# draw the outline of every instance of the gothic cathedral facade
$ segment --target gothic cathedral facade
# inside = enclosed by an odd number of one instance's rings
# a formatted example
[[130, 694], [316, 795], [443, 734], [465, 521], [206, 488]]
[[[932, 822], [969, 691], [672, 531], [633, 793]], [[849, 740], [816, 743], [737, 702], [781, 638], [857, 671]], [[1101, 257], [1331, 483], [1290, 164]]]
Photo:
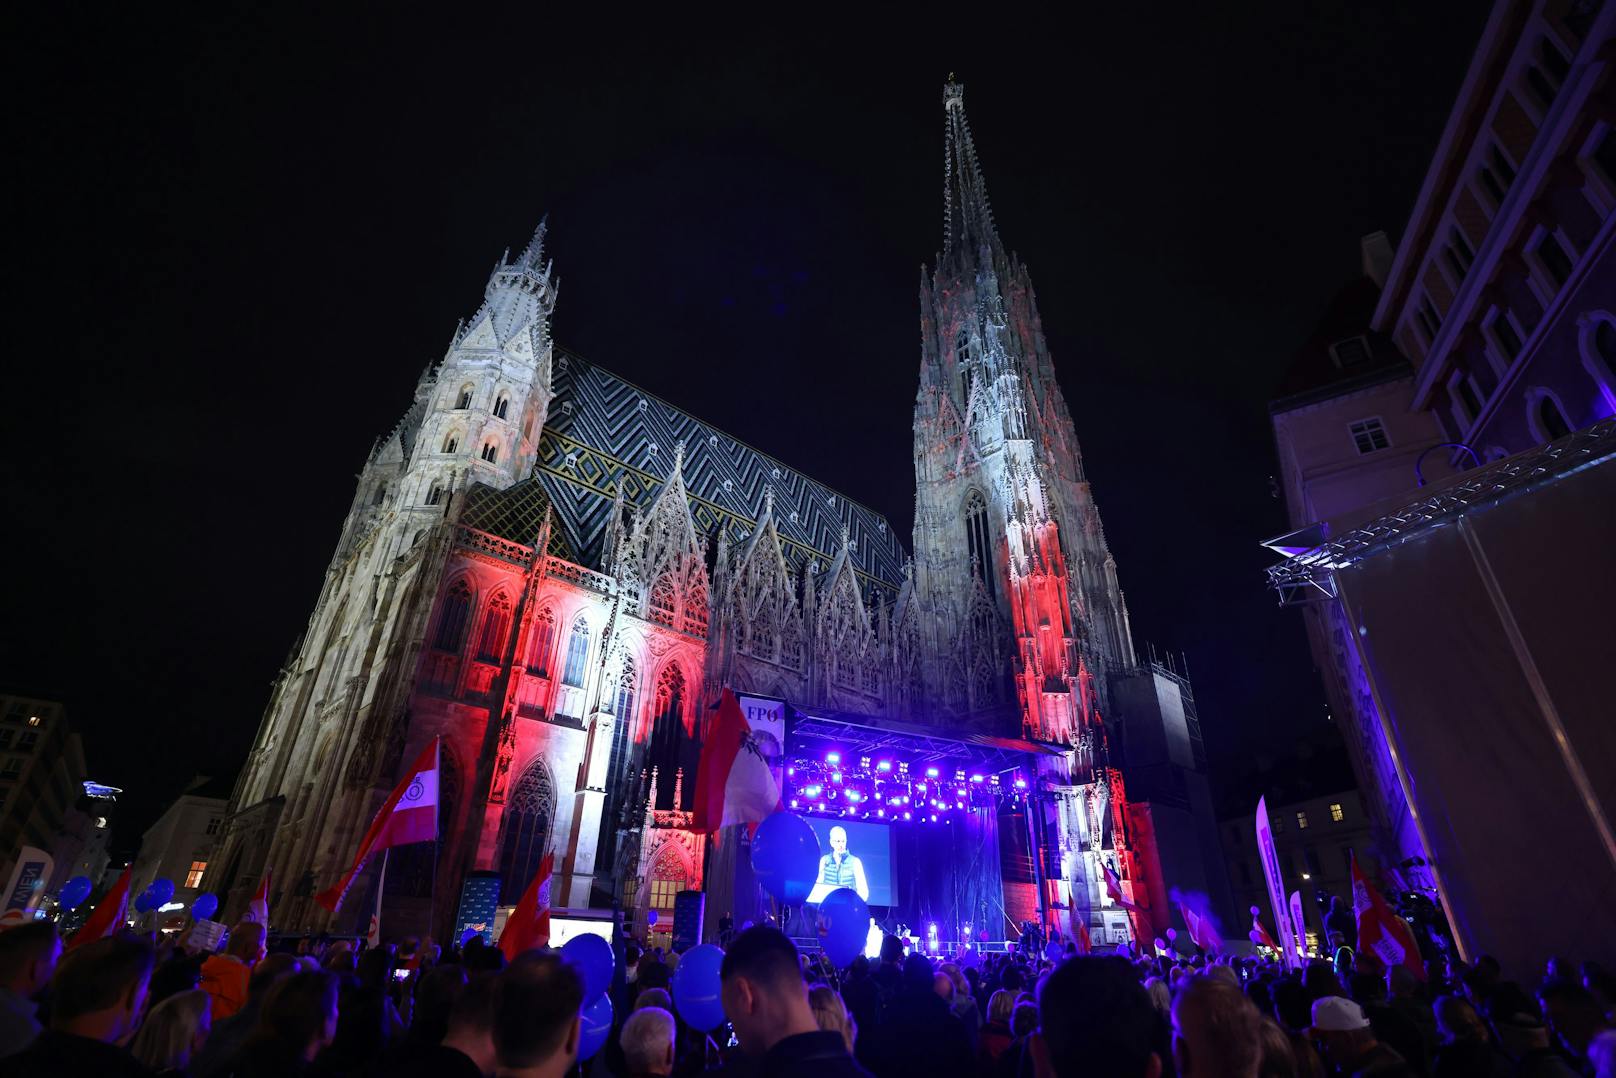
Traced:
[[999, 240], [957, 83], [945, 90], [945, 246], [920, 286], [922, 360], [913, 422], [916, 489], [912, 560], [881, 515], [553, 343], [550, 324], [558, 293], [541, 226], [528, 245], [494, 267], [479, 310], [457, 329], [442, 360], [420, 375], [410, 409], [370, 453], [309, 625], [281, 671], [233, 800], [211, 886], [234, 915], [270, 871], [275, 927], [289, 931], [350, 931], [364, 919], [373, 865], [335, 916], [313, 900], [339, 876], [402, 766], [435, 737], [441, 739], [440, 845], [395, 850], [388, 869], [385, 908], [425, 931], [434, 887], [440, 931], [468, 871], [499, 871], [510, 903], [546, 853], [554, 853], [556, 906], [659, 910], [666, 926], [675, 891], [702, 885], [704, 838], [687, 830], [704, 723], [724, 686], [852, 714], [1053, 742], [1067, 750], [1044, 780], [1043, 882], [1054, 905], [1092, 911], [1095, 943], [1126, 929], [1103, 919], [1102, 859], [1140, 891], [1152, 860], [1132, 834], [1122, 779], [1106, 741], [1110, 678], [1137, 668], [1125, 604], [1042, 328], [1028, 271]]

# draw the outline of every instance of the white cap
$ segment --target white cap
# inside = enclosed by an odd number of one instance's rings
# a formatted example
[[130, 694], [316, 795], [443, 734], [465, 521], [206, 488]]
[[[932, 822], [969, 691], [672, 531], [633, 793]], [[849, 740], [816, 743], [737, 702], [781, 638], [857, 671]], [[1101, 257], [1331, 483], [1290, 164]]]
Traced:
[[1312, 1027], [1317, 1030], [1328, 1031], [1353, 1031], [1367, 1028], [1371, 1025], [1359, 1004], [1341, 997], [1331, 996], [1318, 999], [1312, 1004]]

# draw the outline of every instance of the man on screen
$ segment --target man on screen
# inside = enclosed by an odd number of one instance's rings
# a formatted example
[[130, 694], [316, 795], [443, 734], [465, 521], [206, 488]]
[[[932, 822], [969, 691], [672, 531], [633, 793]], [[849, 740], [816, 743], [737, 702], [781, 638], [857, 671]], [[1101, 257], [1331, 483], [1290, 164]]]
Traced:
[[857, 856], [848, 852], [848, 838], [845, 829], [840, 826], [833, 826], [828, 834], [832, 852], [821, 857], [817, 880], [808, 900], [809, 904], [817, 904], [832, 891], [842, 887], [851, 887], [863, 900], [868, 901], [870, 892], [862, 862]]

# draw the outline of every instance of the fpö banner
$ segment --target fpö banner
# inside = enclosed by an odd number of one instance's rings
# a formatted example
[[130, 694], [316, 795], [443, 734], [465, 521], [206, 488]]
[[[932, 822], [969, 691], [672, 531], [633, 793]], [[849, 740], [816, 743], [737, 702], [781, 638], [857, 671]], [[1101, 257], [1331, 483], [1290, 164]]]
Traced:
[[1265, 798], [1259, 798], [1256, 814], [1256, 837], [1259, 856], [1263, 869], [1275, 921], [1276, 934], [1284, 951], [1287, 964], [1293, 968], [1300, 967], [1294, 948], [1289, 942], [1295, 937], [1273, 840]]
[[6, 887], [4, 907], [0, 914], [0, 927], [7, 927], [32, 919], [33, 911], [44, 895], [44, 889], [54, 869], [54, 859], [47, 852], [32, 846], [24, 846], [21, 850], [12, 876]]

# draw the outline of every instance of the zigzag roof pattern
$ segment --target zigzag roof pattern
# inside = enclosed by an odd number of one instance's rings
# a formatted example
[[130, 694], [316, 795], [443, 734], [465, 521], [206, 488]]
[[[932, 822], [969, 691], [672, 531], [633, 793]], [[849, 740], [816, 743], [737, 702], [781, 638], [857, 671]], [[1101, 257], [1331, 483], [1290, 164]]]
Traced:
[[891, 598], [902, 583], [905, 552], [885, 517], [578, 355], [555, 348], [552, 363], [553, 400], [540, 438], [533, 479], [544, 484], [568, 544], [587, 564], [600, 566], [614, 500], [620, 490], [624, 505], [642, 512], [650, 506], [670, 475], [678, 442], [685, 442], [683, 476], [697, 532], [705, 537], [725, 528], [732, 543], [743, 543], [754, 531], [763, 510], [765, 489], [773, 488], [775, 526], [794, 570], [811, 558], [823, 572], [841, 551], [843, 528], [848, 530], [851, 560], [864, 585]]

